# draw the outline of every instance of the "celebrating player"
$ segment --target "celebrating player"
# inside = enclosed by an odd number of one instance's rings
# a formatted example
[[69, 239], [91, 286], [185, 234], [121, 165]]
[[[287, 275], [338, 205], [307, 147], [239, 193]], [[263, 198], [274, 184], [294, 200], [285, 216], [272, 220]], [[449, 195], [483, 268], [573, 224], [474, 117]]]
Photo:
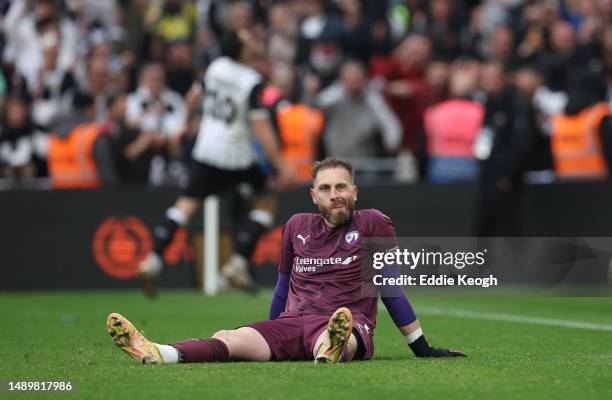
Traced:
[[[186, 224], [208, 195], [219, 193], [239, 184], [247, 184], [252, 192], [262, 195], [266, 178], [257, 165], [251, 134], [251, 130], [277, 174], [277, 181], [280, 185], [292, 182], [294, 175], [285, 165], [281, 157], [278, 144], [267, 112], [260, 102], [263, 77], [251, 66], [265, 56], [265, 50], [246, 29], [238, 32], [227, 32], [222, 41], [222, 50], [225, 55], [210, 63], [203, 80], [203, 115], [198, 135], [192, 154], [193, 158], [189, 173], [189, 185], [173, 206], [167, 210], [165, 221], [154, 229], [154, 249], [139, 265], [140, 274], [144, 281], [146, 290], [150, 290], [150, 278], [159, 275], [163, 267], [162, 256], [164, 250], [170, 243], [177, 228]], [[269, 200], [261, 196], [253, 202], [255, 206], [241, 225], [236, 236], [236, 252], [221, 271], [238, 286], [247, 287], [253, 285], [248, 270], [248, 262], [259, 236], [273, 224], [273, 216]]]
[[[373, 335], [376, 323], [378, 294], [364, 290], [364, 271], [371, 271], [372, 257], [363, 257], [370, 251], [364, 242], [365, 237], [383, 238], [389, 247], [376, 250], [390, 250], [398, 246], [391, 220], [376, 209], [354, 211], [358, 191], [353, 182], [353, 169], [350, 163], [337, 158], [328, 158], [317, 163], [312, 167], [313, 186], [310, 190], [313, 203], [319, 208], [320, 214], [311, 213], [295, 214], [286, 224], [283, 231], [278, 279], [270, 309], [269, 320], [252, 323], [233, 330], [221, 330], [208, 339], [190, 339], [171, 345], [153, 343], [140, 334], [126, 318], [114, 312], [107, 317], [107, 330], [119, 347], [139, 362], [155, 364], [186, 362], [206, 362], [240, 360], [260, 361], [309, 360], [333, 363], [355, 359], [368, 360], [374, 355]], [[401, 290], [381, 292], [382, 301], [416, 357], [445, 357], [464, 356], [462, 352], [431, 347], [426, 340], [414, 311]]]

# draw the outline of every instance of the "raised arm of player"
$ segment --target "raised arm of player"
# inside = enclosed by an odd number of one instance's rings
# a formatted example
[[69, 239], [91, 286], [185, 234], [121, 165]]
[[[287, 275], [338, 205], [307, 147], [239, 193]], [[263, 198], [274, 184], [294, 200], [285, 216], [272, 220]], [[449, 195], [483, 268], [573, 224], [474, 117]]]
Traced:
[[249, 119], [253, 133], [261, 146], [268, 160], [274, 167], [277, 173], [278, 178], [280, 185], [287, 185], [292, 183], [296, 178], [295, 174], [291, 168], [287, 165], [282, 157], [279, 143], [274, 131], [268, 112], [260, 102], [262, 86], [263, 85], [259, 84], [255, 86], [250, 95], [249, 104], [250, 110], [249, 115]]
[[269, 118], [267, 115], [259, 114], [260, 115], [250, 117], [250, 120], [254, 135], [260, 144], [265, 154], [272, 165], [274, 166], [278, 173], [285, 169], [285, 165], [280, 153], [280, 147], [276, 138]]
[[[418, 357], [445, 357], [466, 356], [461, 352], [448, 349], [431, 347], [423, 334], [422, 328], [414, 310], [410, 303], [406, 297], [402, 288], [398, 286], [384, 286], [379, 288], [382, 300], [392, 319], [404, 337], [408, 345], [414, 354]], [[390, 218], [380, 212], [376, 211], [371, 225], [372, 229], [371, 236], [377, 238], [387, 238], [390, 240], [382, 240], [377, 246], [376, 251], [385, 251], [393, 249], [397, 247], [398, 243], [395, 231]], [[400, 277], [400, 267], [397, 265], [388, 265], [382, 268], [382, 275], [386, 278], [396, 278]]]

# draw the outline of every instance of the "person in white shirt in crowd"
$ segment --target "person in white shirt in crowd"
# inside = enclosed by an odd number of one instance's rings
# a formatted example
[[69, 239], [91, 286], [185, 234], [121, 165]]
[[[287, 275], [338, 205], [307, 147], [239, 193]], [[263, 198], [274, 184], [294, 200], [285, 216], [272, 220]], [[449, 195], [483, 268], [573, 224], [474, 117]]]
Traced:
[[24, 76], [30, 84], [38, 79], [38, 72], [44, 63], [43, 46], [48, 35], [56, 35], [58, 43], [57, 65], [59, 69], [70, 68], [74, 63], [76, 56], [78, 37], [78, 32], [76, 24], [66, 16], [61, 13], [59, 0], [13, 0], [2, 22], [2, 32], [5, 36], [7, 45], [2, 56], [5, 63], [15, 63], [18, 72]]
[[152, 147], [159, 151], [160, 155], [153, 159], [149, 177], [149, 182], [155, 186], [164, 184], [167, 179], [175, 181], [183, 177], [185, 172], [181, 164], [177, 162], [167, 162], [163, 156], [168, 143], [175, 137], [182, 128], [186, 119], [186, 108], [182, 96], [166, 87], [165, 70], [161, 64], [152, 63], [146, 65], [143, 69], [140, 76], [140, 83], [136, 91], [128, 96], [126, 107], [126, 119], [129, 126], [140, 129], [142, 135], [150, 136], [151, 140], [147, 141], [148, 145], [143, 148], [143, 152]]
[[37, 125], [42, 127], [49, 128], [59, 119], [65, 117], [72, 111], [71, 107], [72, 97], [77, 90], [77, 82], [71, 68], [59, 65], [58, 60], [60, 51], [59, 38], [55, 33], [51, 32], [43, 37], [40, 42], [43, 57], [43, 61], [37, 73], [37, 79], [33, 80], [29, 82], [29, 90], [33, 97], [32, 112], [33, 122]]

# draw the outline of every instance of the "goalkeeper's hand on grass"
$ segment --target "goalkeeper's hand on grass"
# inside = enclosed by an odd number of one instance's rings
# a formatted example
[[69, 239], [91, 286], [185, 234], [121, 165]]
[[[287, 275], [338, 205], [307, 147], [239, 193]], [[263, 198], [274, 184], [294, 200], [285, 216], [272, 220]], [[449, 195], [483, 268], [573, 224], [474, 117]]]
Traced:
[[429, 356], [427, 357], [466, 357], [468, 356], [464, 353], [460, 351], [449, 349], [440, 348], [436, 348], [430, 347], [431, 351]]
[[441, 348], [435, 348], [430, 346], [426, 339], [424, 335], [422, 335], [413, 342], [409, 344], [409, 346], [415, 355], [420, 358], [429, 358], [436, 357], [434, 358], [451, 357], [467, 357], [467, 355], [462, 352], [454, 350]]

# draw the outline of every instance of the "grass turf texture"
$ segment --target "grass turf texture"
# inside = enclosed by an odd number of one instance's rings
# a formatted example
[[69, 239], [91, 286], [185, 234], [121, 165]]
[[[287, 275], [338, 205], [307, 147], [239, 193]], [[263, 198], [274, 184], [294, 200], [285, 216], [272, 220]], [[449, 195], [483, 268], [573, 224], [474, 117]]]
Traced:
[[[415, 359], [382, 307], [380, 311], [375, 339], [376, 351], [374, 360], [335, 365], [314, 365], [310, 362], [199, 364], [168, 365], [159, 367], [138, 365], [114, 346], [105, 331], [105, 318], [112, 310], [122, 313], [150, 338], [161, 343], [171, 343], [187, 338], [207, 337], [219, 329], [236, 327], [244, 323], [266, 318], [271, 292], [264, 292], [255, 297], [239, 294], [227, 294], [210, 299], [190, 291], [166, 291], [154, 302], [143, 298], [139, 292], [1, 293], [0, 380], [74, 380], [76, 389], [71, 398], [129, 398], [268, 399], [272, 398], [305, 399], [405, 398], [436, 399], [458, 398], [533, 399], [609, 399], [612, 383], [612, 332], [527, 324], [523, 323], [464, 319], [450, 316], [420, 315], [428, 339], [434, 345], [450, 347], [465, 351], [471, 357], [455, 359]], [[419, 308], [462, 309], [608, 324], [612, 323], [612, 298], [552, 298], [500, 295], [462, 295], [431, 291], [413, 293], [410, 297], [418, 313]], [[15, 397], [4, 392], [0, 397]], [[41, 393], [30, 397], [41, 398]]]

